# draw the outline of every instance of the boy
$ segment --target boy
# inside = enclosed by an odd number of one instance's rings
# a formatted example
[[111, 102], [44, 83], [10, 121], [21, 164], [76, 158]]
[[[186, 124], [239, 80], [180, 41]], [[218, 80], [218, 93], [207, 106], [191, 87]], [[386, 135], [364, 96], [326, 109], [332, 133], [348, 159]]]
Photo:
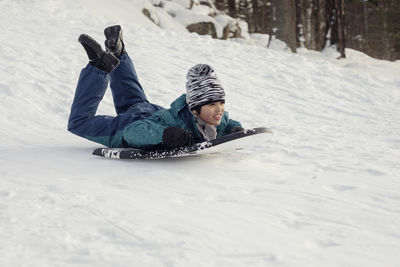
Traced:
[[[120, 25], [115, 25], [104, 29], [106, 51], [93, 39], [83, 33], [78, 40], [84, 48], [89, 58], [89, 64], [82, 70], [79, 78], [68, 124], [68, 130], [77, 135], [109, 147], [160, 148], [174, 148], [193, 145], [195, 143], [213, 139], [234, 132], [244, 130], [239, 122], [229, 119], [228, 113], [224, 111], [225, 95], [224, 91], [218, 80], [214, 71], [209, 65], [199, 64], [188, 70], [186, 86], [187, 94], [182, 95], [172, 103], [169, 109], [150, 103], [147, 98], [140, 84], [132, 62], [125, 49]], [[103, 97], [109, 82], [111, 87], [114, 104], [117, 116], [95, 115], [99, 104]]]

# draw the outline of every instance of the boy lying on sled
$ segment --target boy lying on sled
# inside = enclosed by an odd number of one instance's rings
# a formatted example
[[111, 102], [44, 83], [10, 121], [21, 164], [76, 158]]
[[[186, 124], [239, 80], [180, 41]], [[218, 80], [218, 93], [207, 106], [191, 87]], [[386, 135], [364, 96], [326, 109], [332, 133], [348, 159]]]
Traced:
[[[183, 94], [172, 103], [169, 109], [150, 103], [147, 98], [140, 84], [132, 62], [126, 51], [123, 40], [121, 27], [118, 25], [109, 27], [104, 30], [106, 51], [103, 50], [100, 44], [86, 34], [82, 34], [78, 39], [86, 51], [89, 58], [89, 64], [81, 71], [71, 109], [68, 125], [68, 130], [77, 135], [109, 147], [158, 148], [174, 148], [193, 145], [195, 143], [211, 140], [224, 135], [243, 130], [240, 123], [230, 119], [225, 109], [225, 93], [214, 71], [208, 64], [198, 64], [188, 70], [186, 87], [187, 93]], [[118, 116], [95, 115], [99, 105], [110, 82], [115, 109]]]

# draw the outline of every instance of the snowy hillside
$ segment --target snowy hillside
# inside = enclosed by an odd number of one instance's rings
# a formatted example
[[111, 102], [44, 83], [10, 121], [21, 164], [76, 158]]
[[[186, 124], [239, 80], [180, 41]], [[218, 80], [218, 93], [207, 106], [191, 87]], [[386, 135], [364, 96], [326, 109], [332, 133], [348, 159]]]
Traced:
[[[337, 61], [335, 51], [318, 53], [301, 50], [299, 54], [213, 39], [195, 34], [181, 33], [159, 29], [140, 12], [145, 1], [133, 0], [100, 1], [34, 0], [2, 0], [0, 4], [0, 61], [0, 226], [0, 266], [244, 266], [325, 266], [396, 267], [400, 262], [400, 63], [375, 60], [352, 50], [346, 51], [348, 59]], [[134, 62], [141, 82], [150, 100], [166, 107], [185, 90], [185, 77], [187, 69], [197, 63], [208, 63], [214, 67], [227, 93], [227, 111], [247, 128], [265, 126], [273, 129], [274, 137], [262, 143], [256, 148], [224, 154], [170, 160], [148, 161], [123, 161], [102, 159], [91, 155], [91, 151], [99, 145], [67, 133], [66, 126], [79, 72], [87, 62], [86, 54], [76, 39], [82, 33], [86, 33], [103, 43], [103, 28], [115, 24], [122, 24], [127, 50]], [[101, 104], [99, 114], [115, 114], [109, 91]]]

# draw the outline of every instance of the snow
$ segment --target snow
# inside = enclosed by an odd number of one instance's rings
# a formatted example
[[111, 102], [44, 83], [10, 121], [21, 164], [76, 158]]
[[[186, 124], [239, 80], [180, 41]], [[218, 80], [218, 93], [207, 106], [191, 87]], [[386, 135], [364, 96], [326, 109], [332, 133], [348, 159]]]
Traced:
[[[330, 48], [321, 53], [304, 50], [295, 55], [284, 49], [268, 49], [232, 41], [215, 40], [209, 37], [160, 29], [140, 12], [146, 1], [132, 0], [99, 1], [35, 0], [2, 0], [0, 4], [0, 60], [0, 227], [0, 266], [325, 266], [398, 266], [400, 262], [400, 89], [400, 61], [390, 62], [374, 59], [353, 50], [346, 50], [348, 58], [336, 61], [338, 54]], [[88, 62], [85, 53], [77, 41], [79, 34], [86, 33], [103, 43], [102, 29], [113, 24], [122, 24], [127, 50], [134, 60], [140, 80], [152, 102], [167, 106], [185, 90], [185, 76], [188, 68], [198, 63], [207, 63], [213, 66], [227, 93], [227, 111], [247, 128], [263, 126], [272, 128], [274, 135], [256, 148], [227, 153], [158, 161], [127, 161], [99, 158], [90, 154], [98, 145], [68, 133], [66, 128], [69, 111], [80, 69]], [[98, 111], [103, 114], [115, 114], [109, 90]]]
[[225, 27], [229, 27], [232, 32], [240, 31], [241, 39], [245, 39], [249, 42], [253, 42], [248, 33], [248, 27], [247, 23], [241, 20], [235, 19], [227, 15], [223, 12], [217, 10], [211, 2], [207, 1], [200, 3], [198, 1], [180, 0], [153, 0], [149, 2], [145, 1], [144, 6], [148, 13], [152, 21], [163, 29], [178, 32], [183, 32], [187, 33], [188, 31], [186, 27], [201, 23], [210, 23], [214, 26], [216, 35], [220, 39], [224, 37], [223, 31]]

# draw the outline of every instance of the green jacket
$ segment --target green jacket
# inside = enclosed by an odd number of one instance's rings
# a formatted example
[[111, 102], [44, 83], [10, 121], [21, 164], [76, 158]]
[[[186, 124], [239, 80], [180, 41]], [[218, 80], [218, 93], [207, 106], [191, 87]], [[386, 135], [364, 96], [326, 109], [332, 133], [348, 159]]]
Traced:
[[[163, 141], [162, 138], [164, 130], [168, 127], [177, 126], [192, 132], [194, 138], [196, 142], [205, 141], [195, 125], [195, 122], [192, 113], [190, 112], [186, 103], [186, 94], [183, 94], [171, 104], [170, 108], [155, 112], [154, 114], [147, 118], [130, 123], [125, 128], [122, 135], [123, 139], [129, 147], [141, 148], [160, 145]], [[217, 126], [217, 137], [218, 137], [228, 134], [234, 126], [242, 126], [239, 122], [229, 119], [228, 113], [224, 111], [220, 125]]]

